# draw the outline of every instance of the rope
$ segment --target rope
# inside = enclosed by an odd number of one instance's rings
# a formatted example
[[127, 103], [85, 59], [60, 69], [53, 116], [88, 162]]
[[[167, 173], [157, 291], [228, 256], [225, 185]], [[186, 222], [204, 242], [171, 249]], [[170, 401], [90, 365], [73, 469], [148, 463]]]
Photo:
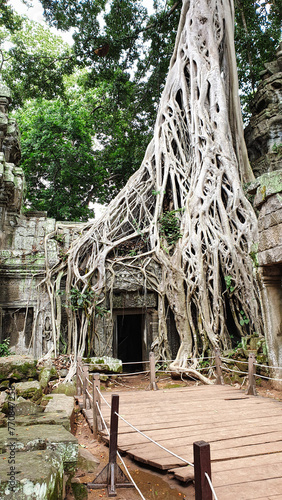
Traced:
[[229, 368], [222, 366], [219, 367], [222, 368], [224, 370], [233, 372], [237, 374], [241, 374], [248, 375], [248, 372], [244, 372], [239, 370], [233, 370]]
[[137, 364], [149, 363], [149, 361], [134, 361], [132, 362], [122, 362], [122, 365], [126, 365]]
[[128, 376], [132, 376], [140, 374], [149, 373], [149, 370], [145, 371], [138, 372], [126, 373], [122, 373], [110, 374], [106, 374], [107, 377], [119, 376], [120, 377], [124, 376], [124, 377]]
[[[133, 479], [126, 465], [119, 452], [117, 450], [117, 454], [123, 465], [131, 481], [143, 500], [146, 500]], [[97, 402], [96, 403], [97, 407], [101, 418], [104, 426], [109, 436], [110, 436], [110, 433], [108, 428], [104, 419], [101, 411]]]
[[255, 362], [254, 364], [257, 366], [266, 368], [271, 369], [278, 369], [282, 370], [282, 367], [271, 366], [260, 364], [259, 364]]
[[255, 373], [254, 375], [259, 378], [261, 378], [274, 381], [281, 381], [282, 383], [282, 379], [273, 378], [261, 375]]
[[215, 492], [210, 478], [207, 472], [205, 472], [205, 476], [208, 481], [210, 487], [214, 497], [214, 500], [218, 500], [218, 499]]
[[93, 399], [91, 395], [87, 389], [86, 390], [86, 394], [87, 394], [90, 401], [92, 401], [93, 404]]
[[120, 418], [128, 425], [137, 432], [150, 441], [165, 451], [184, 462], [193, 467], [194, 467], [194, 464], [191, 463], [185, 459], [172, 452], [149, 437], [141, 431], [131, 424], [125, 419], [122, 416], [115, 412], [118, 417]]
[[100, 408], [98, 403], [96, 400], [96, 405], [98, 409], [98, 411], [102, 420], [104, 427], [106, 430], [108, 434], [109, 437], [110, 435], [110, 433], [105, 421]]
[[221, 357], [221, 359], [220, 357], [221, 361], [233, 363], [236, 363], [237, 362], [241, 364], [247, 364], [248, 366], [248, 361], [235, 360], [231, 358], [227, 358]]
[[106, 400], [102, 394], [98, 387], [96, 388], [99, 394], [108, 407], [111, 408], [111, 406]]

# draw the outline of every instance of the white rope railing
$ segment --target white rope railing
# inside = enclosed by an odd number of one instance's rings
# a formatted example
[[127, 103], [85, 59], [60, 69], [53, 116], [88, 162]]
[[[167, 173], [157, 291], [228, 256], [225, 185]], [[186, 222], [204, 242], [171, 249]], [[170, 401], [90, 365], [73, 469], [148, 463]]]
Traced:
[[247, 364], [248, 366], [248, 361], [235, 360], [235, 359], [230, 358], [220, 357], [221, 361], [225, 362], [236, 363], [236, 362], [242, 364]]
[[110, 405], [102, 394], [98, 387], [96, 389], [99, 394], [108, 407], [111, 408], [111, 405]]
[[228, 371], [233, 372], [237, 374], [241, 374], [248, 375], [248, 372], [244, 372], [239, 370], [235, 370], [222, 366], [219, 367], [222, 369]]
[[186, 463], [191, 466], [194, 467], [194, 464], [181, 457], [170, 450], [169, 450], [148, 436], [133, 425], [130, 423], [123, 417], [117, 413], [115, 412], [117, 416], [121, 419], [128, 425], [137, 432], [144, 437], [154, 444], [170, 454], [175, 457]]
[[254, 375], [259, 378], [261, 378], [269, 380], [282, 382], [282, 379], [273, 378], [266, 376], [265, 376], [255, 373]]
[[213, 486], [210, 478], [207, 472], [205, 472], [205, 476], [208, 482], [211, 489], [212, 493], [214, 497], [214, 500], [218, 500], [218, 499]]
[[257, 366], [270, 369], [275, 369], [282, 370], [282, 367], [279, 367], [267, 365], [260, 364], [256, 362], [254, 364]]
[[[142, 500], [146, 500], [142, 493], [136, 484], [129, 471], [126, 465], [119, 452], [117, 452], [117, 454], [125, 469], [132, 483], [142, 499]], [[110, 436], [110, 433], [103, 416], [101, 411], [97, 402], [96, 403], [97, 407], [104, 426], [109, 436]]]
[[149, 370], [145, 370], [145, 371], [136, 372], [128, 373], [120, 373], [110, 374], [106, 374], [107, 377], [117, 377], [115, 376], [123, 377], [132, 376], [146, 373], [147, 375], [149, 372]]

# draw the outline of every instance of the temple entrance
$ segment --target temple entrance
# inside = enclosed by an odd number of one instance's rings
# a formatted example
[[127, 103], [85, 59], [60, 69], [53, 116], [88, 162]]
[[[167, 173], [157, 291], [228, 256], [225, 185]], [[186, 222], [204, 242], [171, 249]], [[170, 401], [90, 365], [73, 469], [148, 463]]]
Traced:
[[142, 370], [142, 364], [136, 362], [143, 361], [144, 357], [143, 357], [146, 340], [145, 315], [140, 312], [135, 314], [129, 313], [124, 313], [116, 314], [114, 333], [114, 346], [113, 344], [114, 357], [121, 359], [123, 363], [129, 363], [133, 362], [133, 364], [125, 365], [123, 370], [130, 372]]

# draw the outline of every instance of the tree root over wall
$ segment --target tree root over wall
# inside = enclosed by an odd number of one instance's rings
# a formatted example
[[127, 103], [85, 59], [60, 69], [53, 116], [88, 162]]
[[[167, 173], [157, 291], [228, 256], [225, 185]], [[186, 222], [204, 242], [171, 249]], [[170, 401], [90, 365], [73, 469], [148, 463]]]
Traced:
[[[74, 288], [84, 294], [91, 289], [97, 299], [86, 305], [78, 320], [76, 312], [69, 308], [69, 347], [76, 355], [84, 353], [89, 322], [106, 293], [111, 295], [117, 267], [143, 274], [143, 288], [154, 290], [159, 296], [159, 336], [155, 348], [159, 357], [164, 359], [170, 355], [166, 326], [167, 306], [172, 310], [180, 340], [180, 348], [171, 369], [196, 373], [197, 363], [192, 360], [213, 347], [230, 348], [232, 334], [226, 318], [228, 307], [229, 323], [239, 336], [262, 331], [258, 289], [251, 254], [252, 246], [257, 240], [257, 220], [251, 205], [244, 195], [242, 184], [253, 179], [246, 153], [238, 94], [237, 74], [233, 41], [233, 5], [231, 0], [184, 0], [178, 33], [166, 83], [159, 107], [153, 139], [147, 149], [143, 163], [99, 220], [84, 227], [83, 235], [76, 240], [68, 252], [68, 258], [53, 269], [49, 281], [55, 290], [57, 281], [66, 274], [68, 298]], [[54, 301], [54, 323], [58, 320], [59, 306]], [[159, 275], [152, 272], [152, 261], [161, 271]], [[108, 314], [111, 321], [111, 309]]]

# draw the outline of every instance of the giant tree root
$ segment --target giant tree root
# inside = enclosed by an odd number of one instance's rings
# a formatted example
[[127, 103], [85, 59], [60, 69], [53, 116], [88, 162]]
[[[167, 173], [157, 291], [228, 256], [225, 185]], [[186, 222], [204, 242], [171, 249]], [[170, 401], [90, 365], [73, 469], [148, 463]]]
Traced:
[[[51, 272], [54, 281], [61, 271], [66, 278], [66, 289], [68, 305], [69, 349], [76, 354], [84, 354], [91, 319], [107, 295], [110, 309], [104, 317], [110, 330], [112, 318], [112, 297], [116, 276], [124, 270], [137, 276], [136, 287], [153, 291], [158, 295], [158, 314], [159, 322], [157, 354], [162, 360], [170, 356], [166, 325], [166, 317], [170, 308], [180, 339], [180, 347], [173, 369], [181, 368], [188, 358], [213, 347], [230, 348], [232, 335], [242, 336], [255, 332], [260, 334], [262, 330], [259, 298], [254, 267], [250, 256], [253, 243], [257, 241], [257, 218], [242, 189], [242, 182], [252, 179], [245, 148], [239, 100], [233, 36], [234, 14], [232, 0], [184, 0], [174, 52], [158, 112], [153, 139], [147, 149], [143, 163], [116, 198], [112, 201], [101, 219], [85, 226], [81, 237], [76, 240], [69, 251], [67, 260]], [[75, 289], [84, 296], [91, 291], [94, 298], [78, 310], [71, 308], [70, 293]], [[58, 336], [60, 326], [55, 303], [53, 311]]]

